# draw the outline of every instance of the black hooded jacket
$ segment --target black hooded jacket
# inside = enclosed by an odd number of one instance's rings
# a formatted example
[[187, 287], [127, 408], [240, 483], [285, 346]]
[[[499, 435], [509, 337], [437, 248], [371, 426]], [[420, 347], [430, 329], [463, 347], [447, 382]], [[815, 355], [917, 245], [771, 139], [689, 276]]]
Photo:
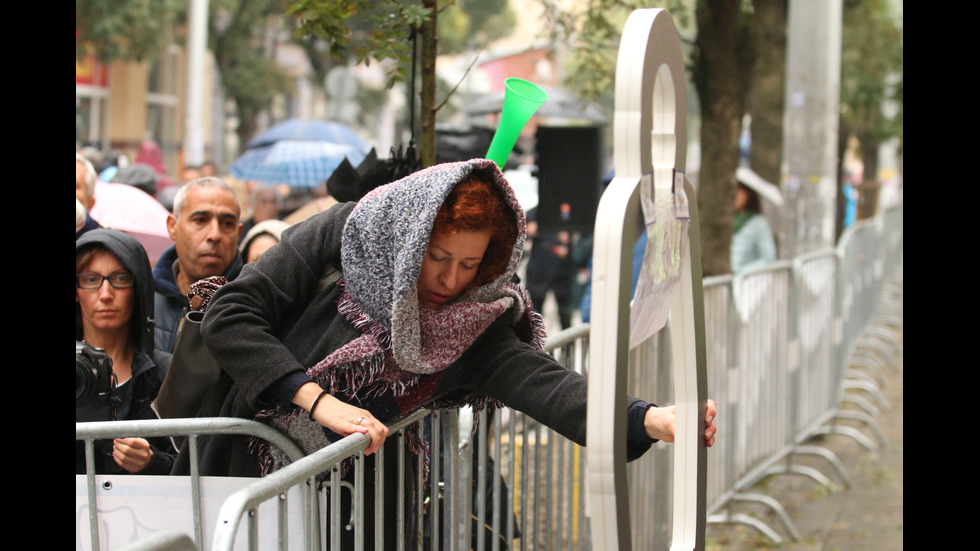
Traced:
[[[102, 248], [108, 250], [134, 275], [136, 304], [130, 321], [131, 339], [137, 344], [132, 366], [132, 377], [116, 390], [121, 400], [117, 412], [117, 420], [154, 419], [156, 415], [149, 406], [160, 388], [170, 362], [170, 354], [153, 349], [154, 307], [152, 276], [148, 258], [142, 245], [128, 234], [114, 230], [98, 229], [87, 232], [76, 241], [76, 256], [88, 248]], [[167, 438], [149, 438], [154, 458], [140, 474], [169, 474], [176, 454]], [[98, 473], [126, 473], [111, 457], [112, 441], [96, 441], [96, 469]], [[76, 422], [109, 420], [109, 407], [95, 400], [76, 410]], [[85, 474], [85, 462], [83, 442], [76, 441], [76, 474]], [[83, 340], [83, 330], [79, 305], [76, 301], [76, 341]]]

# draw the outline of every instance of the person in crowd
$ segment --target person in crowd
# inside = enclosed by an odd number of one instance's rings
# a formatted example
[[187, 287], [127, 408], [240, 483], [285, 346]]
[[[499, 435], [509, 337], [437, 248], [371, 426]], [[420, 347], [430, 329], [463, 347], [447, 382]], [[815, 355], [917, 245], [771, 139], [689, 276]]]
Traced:
[[81, 203], [76, 197], [76, 238], [80, 236], [79, 232], [85, 224], [87, 216], [87, 213]]
[[313, 198], [282, 219], [293, 226], [317, 214], [326, 210], [340, 202], [328, 193], [325, 181], [321, 182], [313, 191]]
[[218, 177], [218, 169], [216, 164], [213, 161], [207, 160], [202, 163], [201, 168], [201, 175], [205, 177]]
[[269, 220], [275, 220], [279, 218], [279, 212], [282, 202], [282, 195], [276, 187], [272, 185], [259, 185], [253, 189], [251, 196], [252, 216], [243, 222], [240, 243], [254, 226], [259, 223]]
[[854, 184], [854, 176], [848, 173], [845, 177], [845, 181], [842, 186], [842, 193], [844, 197], [844, 214], [842, 222], [842, 228], [848, 228], [856, 222], [857, 218], [857, 211], [859, 195]]
[[100, 227], [99, 223], [92, 218], [89, 213], [94, 205], [95, 201], [94, 195], [97, 176], [94, 167], [85, 157], [76, 152], [76, 199], [81, 205], [84, 210], [84, 220], [80, 223], [76, 222], [76, 240], [87, 231]]
[[576, 272], [570, 253], [571, 240], [569, 231], [547, 232], [539, 232], [536, 218], [537, 206], [527, 212], [527, 236], [532, 239], [532, 246], [526, 272], [526, 286], [532, 302], [537, 309], [541, 310], [548, 292], [552, 292], [557, 302], [561, 329], [570, 328], [573, 309], [571, 302], [572, 294], [572, 285]]
[[154, 168], [149, 165], [140, 163], [136, 163], [118, 169], [109, 181], [111, 183], [117, 183], [129, 185], [138, 189], [151, 196], [156, 196], [158, 187], [158, 175], [154, 172]]
[[738, 180], [735, 201], [735, 228], [730, 247], [730, 262], [733, 273], [761, 267], [776, 261], [777, 257], [774, 237], [770, 225], [761, 211], [761, 200], [759, 194], [746, 183], [743, 178]]
[[[525, 218], [512, 190], [493, 161], [478, 160], [438, 165], [376, 189], [357, 203], [342, 203], [284, 232], [282, 242], [212, 296], [202, 324], [202, 335], [222, 368], [222, 375], [205, 399], [199, 414], [257, 418], [283, 431], [310, 453], [338, 438], [357, 432], [370, 435], [369, 455], [379, 450], [388, 435], [386, 424], [419, 407], [483, 406], [500, 403], [524, 412], [580, 444], [585, 444], [587, 381], [543, 352], [544, 327], [522, 288], [511, 282], [524, 248]], [[288, 461], [273, 445], [251, 446], [247, 437], [223, 435], [202, 438], [199, 466], [203, 475], [256, 476], [277, 469]], [[641, 456], [656, 439], [673, 441], [676, 410], [629, 398], [628, 457]], [[708, 403], [704, 439], [709, 446], [715, 439], [714, 403]], [[343, 278], [321, 290], [320, 278], [339, 263]], [[187, 455], [182, 452], [174, 472], [187, 471]]]
[[[642, 231], [633, 248], [632, 257], [631, 284], [631, 291], [630, 296], [632, 300], [635, 293], [642, 267], [647, 244], [648, 236], [646, 230]], [[589, 258], [587, 267], [588, 271], [588, 278], [583, 290], [580, 306], [581, 311], [582, 323], [591, 323], [591, 284], [592, 258]]]
[[253, 226], [243, 238], [239, 248], [240, 255], [246, 264], [254, 263], [270, 248], [280, 242], [283, 231], [290, 227], [290, 224], [279, 220], [266, 220]]
[[144, 190], [149, 194], [155, 196], [164, 189], [169, 187], [173, 187], [176, 184], [170, 176], [163, 159], [163, 155], [159, 144], [152, 140], [144, 140], [140, 145], [134, 163], [150, 166], [153, 170], [155, 175], [154, 187], [150, 190]]
[[[77, 385], [76, 422], [157, 418], [149, 406], [160, 388], [170, 361], [170, 355], [153, 349], [153, 301], [150, 264], [142, 245], [134, 238], [117, 230], [95, 229], [76, 240], [76, 350], [80, 341], [94, 348], [102, 349], [111, 361], [111, 371], [115, 379], [114, 388], [106, 395], [90, 396], [79, 405], [79, 388], [93, 388], [94, 385]], [[95, 464], [97, 473], [116, 473], [169, 474], [176, 454], [168, 438], [149, 438], [130, 437], [97, 442]], [[76, 473], [85, 473], [85, 458], [83, 441], [76, 442]], [[79, 357], [76, 351], [76, 365], [78, 372]]]
[[240, 206], [234, 190], [220, 179], [204, 177], [185, 184], [175, 196], [173, 213], [167, 218], [167, 230], [175, 244], [161, 255], [153, 270], [156, 316], [155, 347], [172, 353], [176, 340], [179, 321], [189, 306], [187, 295], [193, 282], [212, 276], [223, 276], [230, 280], [237, 276], [243, 263], [236, 248], [241, 227], [239, 220]]
[[173, 212], [174, 200], [181, 187], [182, 186], [172, 185], [161, 190], [157, 193], [156, 198], [167, 211]]
[[111, 165], [114, 166], [118, 153], [114, 152], [107, 154], [92, 146], [83, 146], [75, 152], [90, 163], [97, 177], [103, 181], [109, 181], [101, 178], [101, 173]]
[[200, 178], [204, 177], [202, 167], [198, 165], [185, 165], [181, 173], [181, 182], [185, 184]]

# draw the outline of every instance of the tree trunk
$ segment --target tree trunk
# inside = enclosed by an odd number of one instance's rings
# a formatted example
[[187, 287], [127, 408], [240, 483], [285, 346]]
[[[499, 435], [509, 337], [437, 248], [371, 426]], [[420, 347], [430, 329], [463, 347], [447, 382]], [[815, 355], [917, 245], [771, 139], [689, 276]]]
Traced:
[[247, 143], [256, 136], [258, 127], [256, 120], [258, 113], [246, 108], [238, 107], [239, 123], [236, 132], [239, 142], [239, 154], [243, 152]]
[[846, 213], [846, 199], [843, 188], [845, 182], [844, 165], [844, 161], [848, 145], [849, 131], [844, 117], [840, 115], [838, 124], [837, 169], [837, 189], [834, 244], [836, 244], [839, 240], [844, 228], [843, 224]]
[[423, 6], [429, 10], [430, 17], [422, 26], [420, 34], [421, 38], [421, 77], [422, 85], [420, 97], [420, 145], [421, 159], [423, 168], [436, 164], [435, 129], [435, 113], [436, 77], [435, 67], [437, 52], [437, 25], [438, 11], [437, 0], [423, 0]]
[[877, 202], [880, 186], [877, 178], [878, 168], [878, 142], [872, 132], [859, 132], [857, 136], [859, 143], [863, 165], [863, 179], [859, 191], [859, 218], [869, 218], [874, 216], [877, 210]]
[[747, 97], [754, 56], [753, 42], [747, 17], [740, 8], [741, 0], [699, 0], [696, 11], [698, 34], [695, 45], [694, 78], [701, 106], [701, 139], [702, 157], [699, 181], [698, 203], [701, 217], [702, 255], [704, 275], [716, 275], [730, 272], [730, 246], [734, 220], [734, 207], [735, 173], [739, 160], [738, 142], [742, 117], [746, 110]]
[[756, 48], [758, 55], [753, 73], [749, 101], [749, 111], [751, 115], [751, 138], [750, 165], [754, 171], [767, 180], [777, 185], [781, 183], [781, 163], [785, 89], [788, 0], [752, 0], [755, 9], [753, 30]]

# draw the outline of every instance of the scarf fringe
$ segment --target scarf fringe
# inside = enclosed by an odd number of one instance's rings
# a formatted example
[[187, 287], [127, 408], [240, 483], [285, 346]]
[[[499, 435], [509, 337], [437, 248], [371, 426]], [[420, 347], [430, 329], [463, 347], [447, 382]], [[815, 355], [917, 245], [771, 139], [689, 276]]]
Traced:
[[530, 329], [529, 334], [522, 336], [528, 340], [528, 344], [536, 351], [543, 351], [547, 336], [543, 316], [535, 310], [526, 289], [515, 283], [508, 283], [507, 286], [515, 292], [523, 303], [521, 318], [526, 317]]
[[[342, 290], [337, 306], [339, 311], [350, 323], [363, 332], [362, 336], [336, 350], [306, 372], [309, 376], [331, 395], [342, 395], [361, 403], [385, 396], [402, 397], [410, 394], [419, 384], [419, 375], [399, 368], [392, 358], [390, 333], [386, 328], [365, 313], [346, 290]], [[310, 454], [318, 449], [305, 449], [326, 435], [324, 427], [309, 419], [305, 410], [291, 404], [282, 404], [271, 409], [260, 411], [254, 418], [284, 432], [303, 447], [305, 453]], [[519, 337], [536, 350], [543, 350], [546, 337], [542, 316], [535, 311], [525, 290], [515, 283], [506, 285], [520, 303], [514, 324]], [[472, 406], [474, 415], [473, 434], [478, 430], [479, 414], [485, 409], [501, 409], [504, 405], [488, 395], [468, 394], [457, 398], [428, 399], [423, 408], [442, 411], [456, 409], [463, 406]], [[262, 476], [266, 475], [289, 464], [289, 460], [281, 450], [264, 440], [252, 437], [249, 444], [250, 450], [258, 455]], [[405, 443], [410, 451], [420, 457], [423, 480], [428, 481], [431, 463], [431, 446], [412, 425], [405, 432]], [[351, 458], [341, 463], [341, 474], [346, 475], [351, 465]], [[317, 475], [317, 480], [323, 483], [327, 478], [329, 469]], [[341, 278], [337, 284], [343, 286], [345, 282]]]
[[362, 308], [358, 305], [351, 294], [346, 290], [345, 280], [341, 277], [337, 282], [338, 287], [342, 290], [341, 295], [337, 303], [338, 312], [343, 315], [356, 328], [366, 333], [374, 336], [383, 349], [387, 350], [391, 348], [391, 339], [390, 332], [382, 324], [365, 313]]

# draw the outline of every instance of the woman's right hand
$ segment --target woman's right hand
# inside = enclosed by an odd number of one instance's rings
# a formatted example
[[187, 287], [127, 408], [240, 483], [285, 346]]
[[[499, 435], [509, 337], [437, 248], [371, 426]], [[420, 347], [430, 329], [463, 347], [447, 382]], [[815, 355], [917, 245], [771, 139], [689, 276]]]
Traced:
[[[648, 409], [644, 418], [644, 426], [649, 437], [667, 442], [675, 441], [676, 421], [676, 406], [662, 407], [653, 406]], [[717, 412], [715, 401], [708, 399], [705, 410], [705, 421], [704, 442], [707, 447], [713, 446], [717, 432], [717, 427], [714, 422]]]
[[328, 394], [321, 396], [322, 390], [316, 383], [308, 382], [299, 389], [294, 397], [293, 402], [308, 411], [315, 405], [312, 415], [313, 419], [323, 426], [342, 436], [347, 436], [354, 433], [360, 433], [369, 435], [371, 442], [364, 452], [366, 456], [378, 451], [389, 433], [388, 428], [378, 420], [367, 410], [350, 405]]

